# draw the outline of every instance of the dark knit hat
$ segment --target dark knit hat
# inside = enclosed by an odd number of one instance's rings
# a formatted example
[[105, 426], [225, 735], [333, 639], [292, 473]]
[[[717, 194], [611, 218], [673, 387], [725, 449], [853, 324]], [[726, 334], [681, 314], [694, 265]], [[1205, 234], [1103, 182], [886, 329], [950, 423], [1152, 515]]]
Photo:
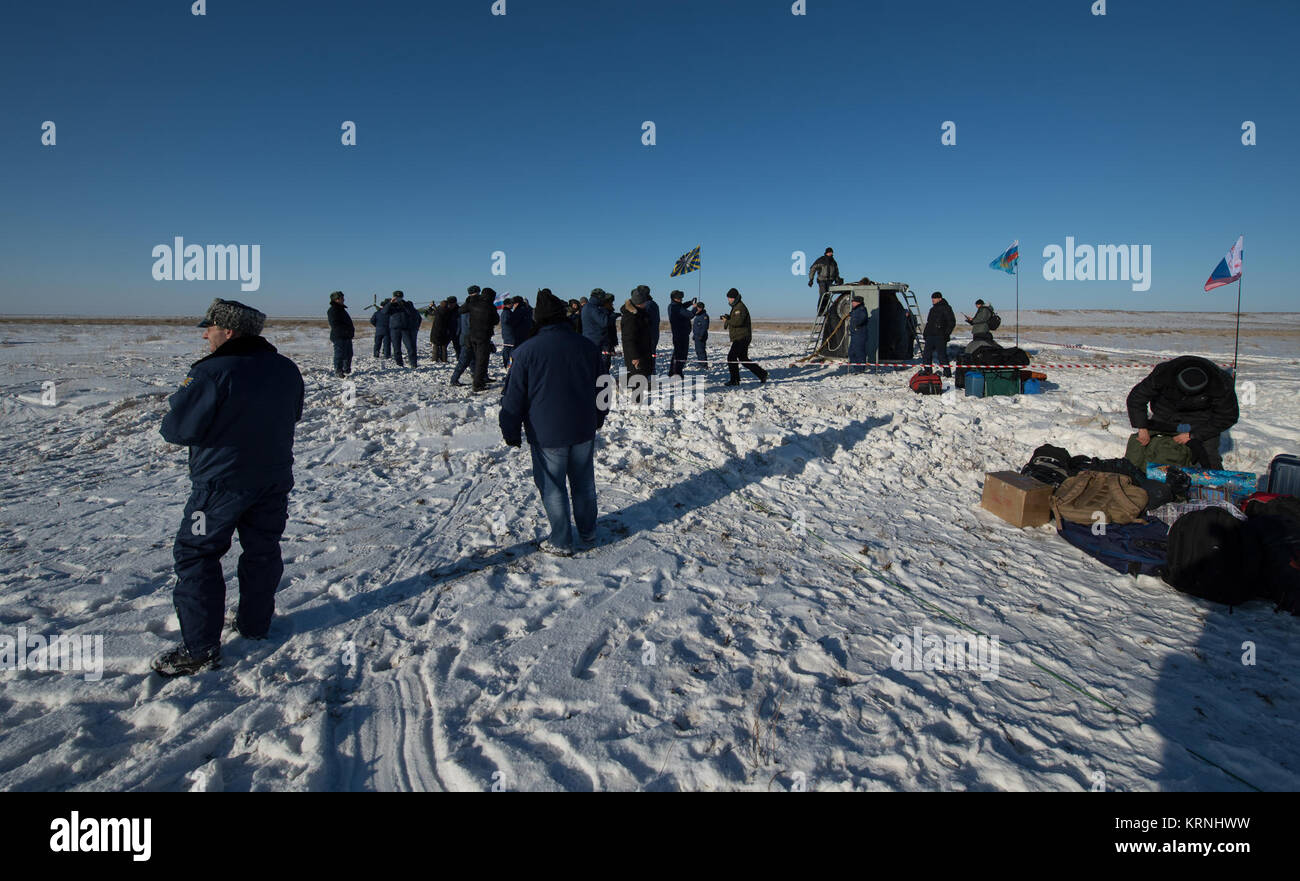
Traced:
[[1207, 387], [1209, 378], [1205, 370], [1196, 366], [1188, 366], [1179, 371], [1176, 378], [1177, 385], [1184, 394], [1192, 395], [1200, 393]]
[[539, 327], [562, 322], [566, 320], [567, 305], [549, 290], [544, 288], [539, 291], [537, 297], [537, 304], [534, 311], [534, 322]]
[[861, 303], [865, 305], [865, 301], [863, 295], [853, 295], [850, 302], [857, 303]]
[[643, 289], [642, 287], [638, 287], [631, 293], [631, 302], [636, 305], [643, 305], [650, 299], [648, 291]]
[[591, 290], [590, 296], [598, 301], [603, 300], [606, 294], [606, 293], [602, 288], [596, 287]]
[[681, 300], [684, 296], [684, 292], [680, 290], [673, 290], [670, 294], [670, 300]]
[[330, 294], [329, 299], [331, 303], [335, 302], [344, 298], [343, 292], [339, 291], [335, 291]]
[[467, 294], [471, 295], [479, 293], [482, 289], [477, 285], [470, 285], [467, 289]]
[[392, 292], [392, 298], [399, 299], [404, 299], [404, 292], [400, 290], [397, 290]]
[[232, 331], [242, 336], [256, 336], [261, 334], [267, 315], [257, 309], [235, 301], [216, 298], [210, 306], [204, 318], [197, 326], [203, 328], [214, 326]]
[[984, 306], [986, 302], [981, 299], [977, 299], [974, 304], [978, 306]]
[[729, 299], [735, 298], [738, 299], [740, 298], [739, 290], [733, 287], [727, 291], [726, 296]]
[[650, 298], [651, 290], [649, 286], [643, 284], [637, 286], [636, 290], [645, 294], [647, 298]]
[[943, 296], [940, 291], [934, 291], [931, 295], [932, 300], [935, 299], [941, 299]]
[[496, 297], [496, 292], [490, 287], [488, 288], [482, 288], [479, 293], [480, 297], [485, 297], [494, 302]]

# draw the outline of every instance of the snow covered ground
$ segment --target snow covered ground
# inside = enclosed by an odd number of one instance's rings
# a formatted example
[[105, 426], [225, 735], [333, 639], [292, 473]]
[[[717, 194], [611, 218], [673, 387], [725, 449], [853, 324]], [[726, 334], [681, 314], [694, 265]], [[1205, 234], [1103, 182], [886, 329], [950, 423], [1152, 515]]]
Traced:
[[[380, 369], [359, 340], [354, 404], [329, 370], [330, 349], [322, 331], [268, 328], [267, 337], [301, 365], [307, 384], [274, 638], [254, 644], [227, 632], [223, 669], [166, 683], [148, 671], [150, 657], [179, 638], [171, 600], [171, 546], [188, 488], [184, 450], [166, 445], [156, 431], [169, 395], [203, 347], [198, 330], [163, 326], [1, 325], [0, 637], [102, 636], [103, 674], [22, 669], [0, 672], [0, 788], [35, 789], [876, 790], [1299, 789], [1300, 621], [1260, 603], [1229, 610], [1182, 596], [1157, 579], [1117, 576], [1042, 528], [1017, 531], [978, 508], [984, 472], [1022, 466], [1035, 446], [1050, 441], [1077, 453], [1121, 456], [1128, 432], [1123, 402], [1142, 369], [1049, 370], [1049, 393], [1011, 399], [921, 398], [906, 390], [907, 372], [852, 377], [835, 368], [789, 368], [803, 335], [760, 332], [751, 353], [772, 369], [773, 383], [722, 389], [724, 340], [715, 332], [703, 404], [691, 417], [615, 411], [600, 434], [597, 479], [602, 519], [598, 547], [568, 561], [546, 556], [531, 544], [547, 530], [524, 451], [502, 445], [493, 398], [447, 386], [448, 365]], [[1225, 457], [1226, 468], [1263, 471], [1274, 454], [1300, 451], [1300, 318], [1251, 315], [1240, 381], [1256, 383]], [[1070, 315], [1045, 315], [1024, 338], [1037, 361], [1129, 363], [1191, 351], [1231, 359], [1231, 327], [1204, 334], [1198, 316]], [[894, 645], [916, 636], [946, 638], [968, 627], [999, 642], [983, 669], [903, 669]], [[237, 547], [225, 558], [233, 605]], [[1254, 643], [1255, 664], [1242, 664], [1244, 642]]]

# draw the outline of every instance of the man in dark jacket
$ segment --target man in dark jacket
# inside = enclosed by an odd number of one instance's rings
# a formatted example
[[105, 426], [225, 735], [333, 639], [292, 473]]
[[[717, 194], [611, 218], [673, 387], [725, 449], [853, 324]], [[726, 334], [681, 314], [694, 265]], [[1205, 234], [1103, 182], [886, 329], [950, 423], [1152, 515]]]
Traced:
[[816, 315], [820, 315], [825, 311], [829, 298], [828, 291], [831, 286], [842, 283], [837, 264], [834, 258], [832, 248], [827, 247], [823, 256], [817, 259], [809, 269], [808, 286], [812, 286], [815, 278], [819, 288], [819, 301]]
[[649, 298], [647, 293], [638, 288], [634, 290], [630, 298], [624, 305], [620, 314], [623, 345], [623, 358], [629, 374], [650, 377], [652, 368], [651, 361], [652, 350], [649, 324], [645, 310], [645, 305]]
[[[1186, 445], [1192, 454], [1194, 463], [1203, 468], [1221, 470], [1220, 435], [1238, 422], [1239, 412], [1233, 377], [1210, 361], [1196, 356], [1181, 356], [1158, 366], [1130, 392], [1127, 398], [1127, 409], [1131, 425], [1138, 430], [1138, 441], [1144, 446], [1150, 443], [1151, 433], [1172, 434], [1175, 442]], [[1179, 430], [1182, 424], [1191, 427], [1186, 433]]]
[[334, 351], [334, 367], [336, 376], [341, 377], [350, 374], [353, 355], [353, 341], [355, 334], [355, 327], [344, 302], [344, 295], [340, 290], [330, 294], [330, 305], [326, 315], [330, 330], [330, 337]]
[[495, 306], [496, 292], [491, 288], [484, 288], [479, 292], [468, 297], [461, 311], [469, 317], [469, 340], [474, 365], [472, 391], [478, 393], [486, 390], [488, 365], [491, 352], [494, 329], [500, 322], [499, 316]]
[[[459, 362], [462, 350], [460, 327], [460, 305], [456, 296], [450, 296], [447, 301], [447, 311], [444, 320], [444, 339], [446, 344], [452, 347], [455, 354], [455, 360]], [[476, 286], [473, 290], [477, 291]]]
[[455, 386], [462, 385], [460, 379], [464, 372], [474, 361], [474, 349], [470, 337], [470, 326], [469, 315], [463, 311], [463, 307], [458, 307], [455, 313], [457, 329], [457, 360], [449, 384]]
[[499, 314], [500, 319], [502, 346], [501, 352], [503, 368], [508, 369], [510, 365], [511, 356], [516, 344], [516, 319], [514, 310], [516, 309], [516, 298], [507, 298]]
[[534, 332], [534, 309], [523, 296], [515, 296], [517, 320], [516, 329], [516, 348], [532, 336]]
[[575, 332], [581, 334], [582, 330], [582, 320], [581, 315], [582, 303], [577, 299], [570, 299], [567, 304], [566, 318]]
[[602, 375], [608, 375], [610, 366], [610, 352], [606, 350], [605, 342], [609, 324], [609, 314], [604, 300], [605, 292], [597, 287], [592, 292], [581, 312], [582, 324], [582, 335], [596, 346], [601, 353], [603, 370]]
[[293, 485], [293, 429], [302, 416], [304, 384], [297, 366], [260, 336], [266, 315], [239, 302], [216, 299], [201, 323], [211, 354], [194, 363], [178, 391], [169, 398], [170, 409], [159, 429], [166, 442], [188, 446], [192, 489], [174, 545], [176, 583], [174, 597], [183, 643], [153, 659], [152, 668], [164, 676], [188, 675], [219, 665], [226, 587], [220, 558], [230, 549], [232, 535], [237, 529], [242, 547], [237, 569], [240, 598], [234, 625], [237, 632], [250, 640], [266, 638], [274, 612], [274, 595], [283, 571], [279, 542], [287, 520], [288, 495]]
[[955, 316], [951, 307], [943, 297], [942, 292], [936, 291], [931, 294], [932, 306], [927, 315], [926, 323], [923, 329], [924, 349], [921, 362], [928, 367], [934, 363], [934, 356], [937, 355], [943, 367], [943, 376], [951, 376], [950, 361], [948, 354], [948, 342], [955, 329]]
[[375, 329], [374, 348], [374, 358], [380, 358], [382, 348], [382, 358], [387, 361], [391, 356], [391, 342], [389, 334], [388, 314], [387, 310], [390, 300], [385, 298], [372, 312], [369, 321]]
[[661, 314], [657, 302], [653, 300], [650, 288], [645, 285], [640, 285], [637, 290], [642, 291], [646, 298], [643, 309], [649, 334], [649, 371], [646, 376], [654, 375], [656, 371], [658, 346], [660, 335]]
[[404, 291], [394, 291], [388, 307], [389, 333], [392, 340], [392, 349], [396, 366], [403, 367], [402, 347], [406, 348], [412, 368], [417, 368], [416, 337], [422, 318], [414, 305], [405, 299]]
[[749, 360], [748, 349], [752, 339], [752, 330], [750, 314], [737, 289], [733, 287], [726, 293], [731, 312], [721, 317], [723, 325], [727, 330], [731, 344], [727, 358], [731, 379], [724, 385], [731, 386], [740, 386], [739, 368], [742, 363], [764, 383], [768, 380], [768, 372], [759, 365]]
[[571, 329], [565, 304], [545, 289], [538, 293], [535, 317], [538, 333], [517, 348], [502, 399], [499, 422], [504, 440], [510, 446], [522, 445], [521, 426], [526, 433], [532, 455], [533, 475], [552, 532], [540, 547], [547, 552], [567, 557], [572, 554], [571, 506], [579, 540], [587, 544], [596, 538], [597, 504], [594, 471], [594, 438], [607, 413], [597, 405], [597, 380], [602, 374], [599, 348]]
[[697, 367], [702, 370], [707, 368], [707, 344], [709, 317], [705, 305], [697, 300], [694, 307], [694, 316], [692, 320], [692, 333], [695, 345]]
[[854, 295], [851, 300], [851, 307], [847, 322], [850, 338], [848, 350], [849, 373], [860, 374], [865, 372], [868, 352], [868, 337], [870, 314], [865, 307], [864, 298], [859, 295]]
[[444, 322], [445, 318], [445, 301], [441, 303], [432, 303], [420, 313], [430, 321], [430, 340], [432, 351], [432, 361], [437, 362], [446, 362], [446, 346], [442, 341], [445, 336]]
[[620, 319], [614, 295], [605, 291], [603, 300], [607, 316], [606, 334], [602, 348], [602, 352], [607, 358], [607, 362], [615, 353], [618, 347], [618, 336]]
[[670, 293], [670, 303], [668, 311], [670, 330], [672, 339], [673, 353], [670, 365], [669, 376], [682, 376], [688, 356], [688, 351], [691, 334], [691, 317], [688, 309], [683, 303], [684, 291], [675, 290]]

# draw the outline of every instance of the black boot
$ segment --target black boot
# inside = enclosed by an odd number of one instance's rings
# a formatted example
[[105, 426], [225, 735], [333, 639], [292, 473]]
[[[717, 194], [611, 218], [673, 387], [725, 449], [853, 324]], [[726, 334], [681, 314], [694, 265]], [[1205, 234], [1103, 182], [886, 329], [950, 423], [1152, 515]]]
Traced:
[[183, 644], [171, 650], [161, 653], [154, 658], [151, 664], [153, 670], [166, 678], [188, 675], [216, 668], [220, 665], [220, 649], [216, 648], [200, 656], [192, 656]]

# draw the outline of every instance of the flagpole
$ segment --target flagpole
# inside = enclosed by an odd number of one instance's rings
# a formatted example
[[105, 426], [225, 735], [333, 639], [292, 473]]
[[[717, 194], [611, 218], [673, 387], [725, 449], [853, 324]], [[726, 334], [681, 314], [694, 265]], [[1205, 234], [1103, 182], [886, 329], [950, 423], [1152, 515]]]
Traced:
[[1234, 356], [1233, 367], [1234, 383], [1236, 378], [1239, 346], [1240, 316], [1242, 279], [1239, 275], [1238, 284], [1238, 294], [1236, 320], [1236, 330], [1234, 344]]
[[1015, 269], [1016, 289], [1016, 346], [1019, 347], [1019, 302], [1018, 279], [1018, 258], [1017, 260]]

